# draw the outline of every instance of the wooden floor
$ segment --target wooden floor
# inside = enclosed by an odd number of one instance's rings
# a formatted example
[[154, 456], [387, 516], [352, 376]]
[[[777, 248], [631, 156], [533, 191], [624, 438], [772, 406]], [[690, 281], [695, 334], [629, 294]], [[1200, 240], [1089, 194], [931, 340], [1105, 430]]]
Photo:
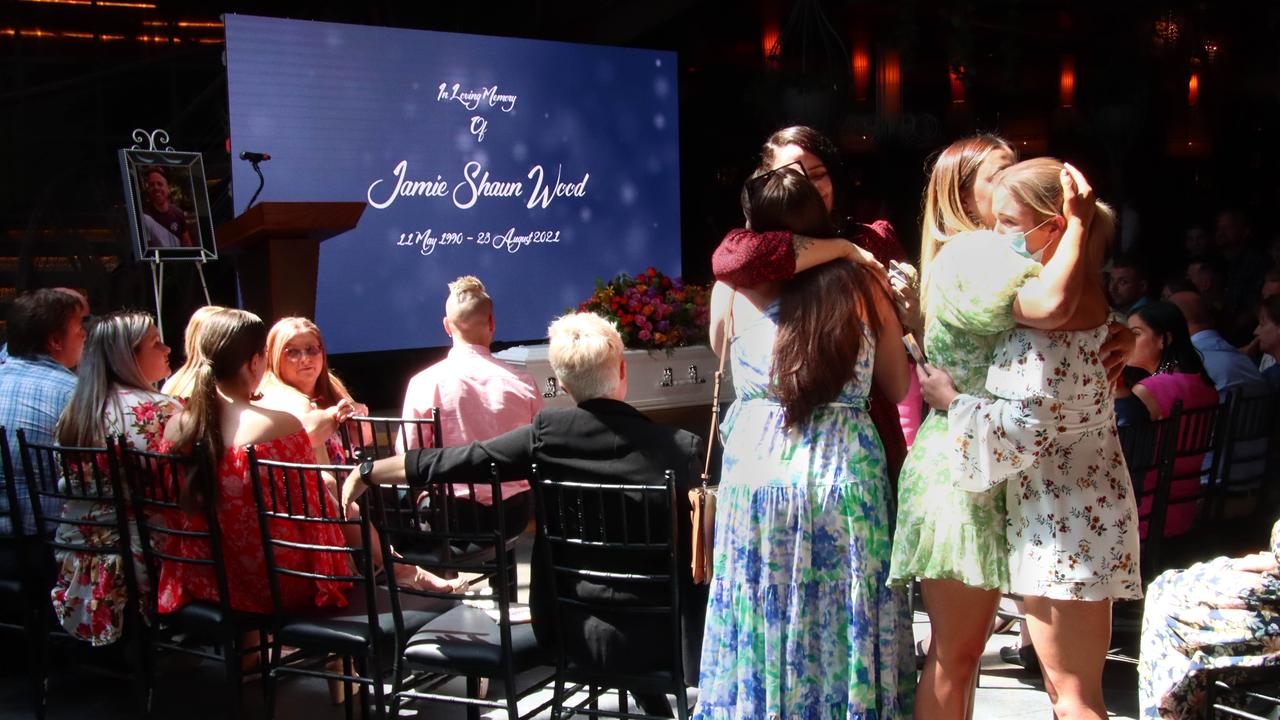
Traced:
[[[53, 675], [48, 716], [52, 720], [122, 720], [139, 716], [127, 680], [79, 665], [75, 671], [63, 669]], [[984, 657], [974, 717], [979, 719], [1050, 718], [1052, 713], [1038, 677], [999, 661], [999, 647], [1016, 642], [1016, 635], [996, 635], [990, 640]], [[215, 665], [176, 657], [164, 670], [155, 700], [155, 718], [222, 718], [223, 692], [221, 669]], [[345, 717], [345, 708], [332, 705], [325, 682], [309, 679], [291, 679], [281, 684], [278, 720], [338, 720]], [[1109, 662], [1105, 679], [1106, 698], [1113, 718], [1137, 718], [1136, 675], [1132, 666]], [[0, 679], [0, 718], [31, 718], [26, 676], [10, 656]], [[402, 718], [464, 719], [465, 708], [437, 704], [404, 711]], [[245, 685], [245, 718], [265, 717], [259, 683]], [[529, 542], [520, 543], [521, 596], [527, 592]], [[917, 612], [915, 631], [919, 639], [928, 635], [927, 617]], [[521, 707], [534, 708], [550, 695], [548, 690], [530, 696]], [[462, 682], [457, 682], [446, 691], [462, 694]], [[497, 710], [483, 716], [487, 718], [506, 717]], [[500, 684], [491, 688], [491, 697], [503, 692]], [[601, 707], [616, 707], [616, 700], [605, 700]], [[8, 651], [20, 653], [20, 645], [8, 644]], [[549, 717], [548, 711], [538, 717]]]

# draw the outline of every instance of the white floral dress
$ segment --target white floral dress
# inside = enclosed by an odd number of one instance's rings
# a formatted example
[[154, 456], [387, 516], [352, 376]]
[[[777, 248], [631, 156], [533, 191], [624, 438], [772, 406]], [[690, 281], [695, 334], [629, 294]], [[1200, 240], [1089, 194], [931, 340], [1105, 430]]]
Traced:
[[1020, 328], [1009, 332], [997, 350], [985, 386], [995, 401], [962, 394], [952, 403], [948, 416], [951, 429], [961, 437], [954, 456], [953, 472], [959, 486], [980, 491], [1006, 481], [1006, 537], [1009, 553], [1009, 589], [1029, 596], [1094, 601], [1142, 598], [1137, 511], [1115, 425], [1113, 389], [1098, 355], [1107, 328], [1101, 327], [1086, 331], [1046, 332]]
[[[117, 556], [60, 551], [56, 555], [59, 571], [51, 596], [55, 616], [70, 635], [97, 645], [111, 644], [120, 638], [128, 591], [121, 558]], [[162, 434], [167, 420], [181, 408], [177, 401], [160, 393], [115, 386], [109, 395], [104, 408], [103, 424], [107, 436], [123, 436], [131, 446], [155, 452], [168, 451]], [[105, 547], [118, 543], [118, 533], [113, 527], [60, 525], [57, 534], [59, 542]], [[115, 519], [115, 506], [110, 502], [72, 501], [63, 509], [63, 516], [101, 521]], [[136, 579], [140, 592], [147, 594], [150, 588], [135, 526], [130, 522], [131, 545]]]

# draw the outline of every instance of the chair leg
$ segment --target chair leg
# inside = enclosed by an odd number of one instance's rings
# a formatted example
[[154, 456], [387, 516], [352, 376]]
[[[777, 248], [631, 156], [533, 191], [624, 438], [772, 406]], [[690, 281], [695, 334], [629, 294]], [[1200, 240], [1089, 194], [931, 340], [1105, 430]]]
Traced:
[[153, 646], [140, 618], [126, 632], [132, 630], [133, 638], [129, 643], [127, 654], [129, 662], [134, 665], [133, 670], [133, 683], [142, 709], [143, 717], [151, 717], [153, 702], [153, 696], [155, 683], [152, 674], [154, 665], [152, 655], [156, 650]]
[[355, 701], [352, 695], [353, 691], [353, 685], [349, 679], [352, 673], [352, 660], [350, 656], [343, 656], [342, 661], [342, 673], [345, 677], [341, 680], [344, 694], [344, 714], [345, 720], [353, 720], [354, 716], [354, 709]]
[[34, 632], [27, 637], [28, 663], [28, 673], [31, 685], [33, 708], [36, 720], [44, 720], [47, 710], [48, 684], [48, 655], [46, 642], [48, 635], [44, 613], [45, 605], [35, 604], [31, 614], [29, 627], [34, 628]]
[[684, 681], [677, 682], [675, 697], [677, 701], [676, 716], [679, 720], [688, 720], [690, 710], [689, 705], [687, 691]]
[[561, 715], [563, 711], [564, 691], [564, 685], [563, 668], [558, 667], [554, 679], [551, 720], [561, 720]]
[[508, 580], [507, 585], [509, 602], [518, 602], [518, 570], [515, 553], [514, 544], [505, 546], [506, 560], [508, 568]]
[[222, 650], [227, 693], [227, 707], [228, 717], [233, 718], [242, 717], [242, 686], [241, 655], [239, 651], [239, 646], [232, 630], [223, 640]]
[[627, 691], [621, 688], [617, 688], [618, 702], [618, 708], [619, 712], [627, 712], [628, 708]]
[[[475, 699], [479, 697], [479, 677], [468, 675], [466, 682], [466, 690], [468, 698]], [[480, 716], [479, 707], [475, 705], [467, 705], [467, 716], [468, 720], [479, 720]]]
[[[370, 697], [373, 693], [374, 688], [369, 688], [366, 690], [360, 683], [353, 683], [353, 688], [359, 696], [361, 712], [361, 716], [363, 720], [370, 720]], [[368, 662], [363, 658], [354, 661], [353, 665], [356, 673], [365, 679], [370, 677], [368, 670], [369, 666]]]
[[[266, 720], [274, 720], [276, 712], [276, 686], [277, 680], [275, 672], [276, 665], [281, 662], [280, 655], [280, 646], [274, 637], [270, 640], [268, 664], [264, 668], [263, 677]], [[268, 641], [264, 638], [259, 641], [264, 644]]]

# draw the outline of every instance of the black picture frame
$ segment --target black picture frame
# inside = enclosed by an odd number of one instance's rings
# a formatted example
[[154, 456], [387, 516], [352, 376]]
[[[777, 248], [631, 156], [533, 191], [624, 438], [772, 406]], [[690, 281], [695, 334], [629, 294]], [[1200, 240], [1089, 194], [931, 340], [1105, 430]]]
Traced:
[[218, 259], [202, 156], [200, 153], [165, 150], [121, 149], [118, 153], [135, 256], [139, 260], [149, 262], [184, 261], [203, 262]]

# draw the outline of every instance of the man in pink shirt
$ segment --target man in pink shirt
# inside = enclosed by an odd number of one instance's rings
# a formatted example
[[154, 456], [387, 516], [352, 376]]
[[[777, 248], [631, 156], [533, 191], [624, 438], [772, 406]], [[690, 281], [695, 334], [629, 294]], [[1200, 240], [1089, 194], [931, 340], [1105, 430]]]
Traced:
[[[432, 408], [439, 408], [444, 447], [455, 447], [489, 439], [529, 424], [544, 404], [531, 376], [494, 359], [489, 350], [495, 329], [492, 301], [481, 281], [474, 276], [463, 276], [451, 283], [443, 320], [445, 332], [452, 338], [453, 346], [445, 359], [424, 369], [410, 380], [405, 396], [402, 418], [428, 417]], [[526, 479], [502, 483], [506, 535], [513, 537], [523, 531], [531, 514], [530, 487]], [[493, 501], [490, 488], [486, 485], [475, 487], [476, 511], [481, 523], [491, 522]], [[418, 447], [417, 437], [402, 438], [396, 445], [400, 453]], [[469, 491], [467, 485], [456, 485], [455, 492], [460, 499]], [[459, 518], [471, 517], [470, 509], [459, 511]]]

